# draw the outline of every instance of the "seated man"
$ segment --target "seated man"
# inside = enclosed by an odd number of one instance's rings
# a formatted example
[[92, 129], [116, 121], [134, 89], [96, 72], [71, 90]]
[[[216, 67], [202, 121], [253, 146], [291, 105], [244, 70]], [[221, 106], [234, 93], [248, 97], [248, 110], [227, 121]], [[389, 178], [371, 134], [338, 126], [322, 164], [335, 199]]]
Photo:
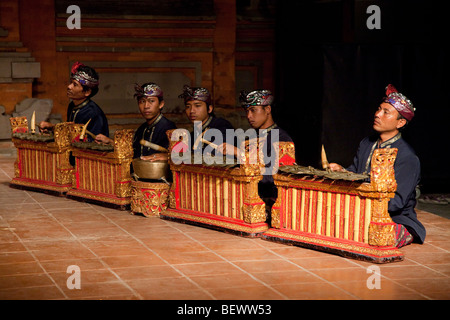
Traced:
[[[394, 198], [390, 200], [388, 210], [393, 221], [397, 224], [396, 233], [397, 242], [396, 245], [399, 248], [415, 241], [420, 243], [424, 242], [426, 231], [424, 227], [419, 221], [415, 212], [416, 196], [416, 188], [420, 179], [420, 162], [413, 149], [403, 140], [401, 132], [414, 116], [414, 109], [412, 103], [405, 96], [400, 93], [390, 84], [386, 89], [386, 95], [375, 114], [373, 125], [376, 134], [362, 140], [352, 164], [346, 170], [357, 173], [368, 173], [371, 167], [371, 160], [373, 153], [376, 148], [397, 148], [398, 152], [394, 167], [397, 189]], [[345, 169], [342, 166], [332, 162], [329, 167], [334, 171], [341, 171]]]
[[[90, 99], [98, 93], [99, 77], [96, 71], [92, 68], [77, 62], [72, 66], [71, 72], [70, 83], [67, 88], [67, 97], [72, 100], [68, 106], [67, 115], [67, 121], [79, 124], [85, 124], [91, 119], [86, 129], [95, 135], [101, 134], [109, 137], [109, 131], [107, 118], [101, 108], [93, 101]], [[45, 121], [42, 121], [39, 125], [42, 131], [52, 130], [54, 126], [53, 124]], [[91, 139], [88, 135], [89, 140]]]
[[[202, 150], [208, 145], [200, 140], [203, 138], [210, 142], [215, 143], [214, 139], [205, 134], [208, 129], [216, 129], [221, 131], [223, 140], [220, 142], [226, 141], [226, 129], [234, 129], [230, 122], [222, 118], [216, 117], [213, 112], [214, 108], [212, 102], [210, 92], [204, 88], [193, 88], [186, 85], [183, 89], [183, 93], [178, 97], [184, 99], [186, 109], [185, 110], [187, 116], [191, 122], [198, 126], [191, 134], [191, 146], [192, 150]], [[199, 135], [195, 135], [196, 130]]]
[[[166, 133], [167, 130], [176, 129], [176, 125], [162, 115], [161, 111], [164, 106], [163, 90], [155, 83], [146, 83], [141, 86], [135, 85], [135, 96], [141, 114], [146, 121], [136, 131], [134, 135], [133, 142], [134, 158], [140, 158], [144, 160], [156, 161], [161, 160], [168, 160], [168, 153], [163, 152], [141, 145], [140, 141], [143, 140], [150, 142], [163, 148], [168, 149], [169, 143]], [[104, 135], [98, 135], [95, 140], [100, 143], [110, 143], [113, 141]]]
[[[245, 109], [248, 121], [252, 128], [256, 130], [257, 137], [260, 141], [257, 146], [266, 152], [264, 162], [267, 171], [268, 169], [275, 164], [271, 160], [274, 142], [293, 142], [289, 134], [275, 123], [272, 114], [272, 105], [275, 98], [269, 90], [257, 90], [249, 93], [242, 91], [240, 95], [241, 106]], [[272, 172], [268, 172], [263, 175], [263, 179], [258, 183], [258, 192], [260, 197], [266, 204], [266, 212], [269, 213], [271, 208], [277, 197], [277, 189], [274, 183]], [[218, 147], [219, 151], [238, 156], [239, 151], [236, 147], [230, 146], [225, 143]], [[292, 164], [296, 159], [290, 159], [293, 160], [286, 164]], [[277, 134], [274, 138], [275, 131]]]

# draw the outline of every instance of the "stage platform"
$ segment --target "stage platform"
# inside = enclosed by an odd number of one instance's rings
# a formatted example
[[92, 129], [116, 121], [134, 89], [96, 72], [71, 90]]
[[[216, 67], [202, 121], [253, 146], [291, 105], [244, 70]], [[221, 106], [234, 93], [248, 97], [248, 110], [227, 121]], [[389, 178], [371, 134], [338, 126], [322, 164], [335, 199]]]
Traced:
[[[157, 217], [144, 217], [122, 211], [36, 192], [13, 189], [8, 186], [14, 174], [14, 157], [0, 157], [0, 289], [0, 299], [137, 299], [236, 300], [240, 299], [271, 300], [320, 299], [366, 300], [371, 299], [404, 300], [450, 299], [450, 220], [422, 210], [417, 211], [419, 218], [427, 229], [427, 237], [424, 245], [413, 244], [401, 249], [405, 256], [404, 261], [378, 266], [381, 276], [381, 289], [369, 289], [367, 285], [374, 264], [298, 247], [275, 243], [256, 238], [246, 238], [205, 228], [164, 220]], [[68, 276], [67, 269], [71, 265], [80, 266], [82, 278], [81, 290], [69, 290], [66, 285]]]

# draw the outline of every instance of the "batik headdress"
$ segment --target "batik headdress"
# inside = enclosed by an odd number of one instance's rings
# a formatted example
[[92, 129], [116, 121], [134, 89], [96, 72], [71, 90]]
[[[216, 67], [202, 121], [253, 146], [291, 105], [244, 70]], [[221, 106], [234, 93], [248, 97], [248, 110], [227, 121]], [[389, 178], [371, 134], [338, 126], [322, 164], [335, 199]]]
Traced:
[[163, 98], [163, 92], [161, 88], [161, 87], [154, 83], [149, 83], [142, 86], [135, 84], [135, 92], [134, 96], [135, 98], [148, 97], [156, 97]]
[[85, 67], [85, 65], [79, 62], [75, 62], [72, 67], [71, 70], [71, 79], [74, 79], [81, 83], [84, 86], [88, 86], [86, 87], [93, 88], [98, 87], [99, 83], [99, 79], [94, 78], [88, 75], [84, 70], [80, 70], [80, 68]]
[[274, 98], [271, 91], [267, 90], [257, 90], [249, 93], [245, 91], [241, 91], [239, 99], [241, 103], [241, 105], [245, 108], [247, 108], [251, 106], [265, 106], [272, 105]]
[[406, 120], [411, 121], [414, 116], [415, 109], [413, 106], [412, 102], [408, 99], [402, 94], [398, 92], [396, 88], [390, 84], [386, 88], [386, 97], [382, 101], [392, 105]]
[[211, 105], [212, 100], [211, 99], [211, 95], [209, 91], [205, 88], [197, 87], [199, 88], [193, 88], [187, 85], [186, 84], [183, 88], [183, 92], [179, 97], [179, 98], [183, 98], [185, 103], [189, 101], [196, 100], [202, 101], [206, 103], [207, 105]]

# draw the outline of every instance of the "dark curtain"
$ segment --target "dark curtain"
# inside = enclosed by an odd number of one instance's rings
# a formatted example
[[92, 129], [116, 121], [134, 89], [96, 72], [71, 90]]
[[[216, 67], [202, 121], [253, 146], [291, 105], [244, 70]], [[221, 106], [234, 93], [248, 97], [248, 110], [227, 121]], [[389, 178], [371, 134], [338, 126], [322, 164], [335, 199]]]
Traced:
[[450, 54], [447, 30], [448, 18], [442, 2], [418, 0], [404, 1], [374, 1], [381, 7], [382, 30], [367, 30], [365, 23], [368, 16], [365, 11], [370, 2], [348, 0], [338, 1], [323, 1], [305, 0], [299, 1], [277, 0], [276, 57], [276, 79], [277, 123], [289, 132], [296, 145], [297, 164], [320, 167], [320, 146], [324, 144], [329, 161], [349, 166], [361, 140], [372, 131], [373, 115], [385, 93], [385, 88], [390, 82], [409, 98], [417, 109], [416, 116], [403, 133], [404, 138], [416, 151], [422, 163], [422, 192], [450, 192], [450, 175], [445, 155], [448, 149], [449, 127], [447, 123], [450, 106]]

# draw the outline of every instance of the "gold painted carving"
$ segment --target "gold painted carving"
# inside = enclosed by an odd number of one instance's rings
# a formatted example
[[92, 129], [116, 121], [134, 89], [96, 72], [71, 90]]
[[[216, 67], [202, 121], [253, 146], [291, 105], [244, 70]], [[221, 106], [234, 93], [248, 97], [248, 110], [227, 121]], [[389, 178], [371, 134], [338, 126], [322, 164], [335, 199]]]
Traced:
[[18, 132], [28, 132], [28, 125], [27, 118], [25, 117], [12, 117], [10, 118], [11, 132], [12, 134]]
[[78, 124], [71, 122], [67, 122], [67, 124], [69, 128], [69, 136], [70, 142], [71, 142], [79, 136], [80, 136], [81, 132], [82, 132], [83, 124]]
[[243, 220], [248, 223], [257, 223], [266, 221], [266, 217], [265, 204], [258, 194], [258, 181], [261, 179], [255, 180], [252, 179], [251, 181], [244, 183], [244, 188], [243, 192], [244, 198], [244, 202], [242, 210], [243, 210]]
[[131, 210], [132, 212], [141, 213], [147, 216], [158, 216], [162, 213], [167, 209], [168, 202], [169, 186], [164, 183], [149, 183], [132, 181]]
[[70, 147], [71, 141], [71, 135], [72, 137], [71, 129], [72, 123], [64, 122], [55, 125], [54, 132], [54, 140], [56, 144], [59, 148], [63, 148]]
[[278, 192], [278, 195], [276, 200], [272, 207], [271, 212], [271, 226], [274, 228], [280, 228], [281, 224], [280, 223], [280, 208], [282, 204], [282, 188], [280, 187], [277, 188]]
[[132, 158], [133, 156], [133, 150], [132, 143], [134, 134], [134, 130], [132, 129], [120, 129], [115, 132], [114, 137], [114, 149], [115, 157], [119, 159]]
[[177, 173], [174, 171], [172, 171], [173, 182], [170, 187], [169, 196], [169, 208], [176, 208], [176, 198], [175, 194], [176, 190], [176, 177]]
[[283, 157], [287, 156], [290, 157], [295, 163], [295, 147], [294, 143], [290, 142], [286, 142], [280, 141], [282, 142], [275, 142], [274, 144], [275, 148], [273, 149], [278, 150], [278, 157], [279, 161], [278, 164], [282, 163], [281, 162], [280, 160], [284, 158]]
[[384, 193], [389, 192], [395, 192], [397, 185], [395, 178], [394, 167], [394, 163], [397, 155], [398, 149], [392, 148], [386, 148], [384, 149], [376, 149], [373, 154], [372, 158], [371, 167], [371, 183], [375, 191]]
[[376, 246], [394, 246], [396, 242], [395, 233], [395, 225], [390, 216], [388, 210], [388, 204], [391, 197], [390, 193], [395, 192], [397, 185], [395, 178], [394, 165], [398, 150], [393, 148], [387, 148], [385, 149], [376, 149], [373, 154], [371, 168], [371, 185], [375, 191], [379, 193], [378, 199], [374, 199], [372, 209], [372, 218], [369, 227], [369, 244]]

